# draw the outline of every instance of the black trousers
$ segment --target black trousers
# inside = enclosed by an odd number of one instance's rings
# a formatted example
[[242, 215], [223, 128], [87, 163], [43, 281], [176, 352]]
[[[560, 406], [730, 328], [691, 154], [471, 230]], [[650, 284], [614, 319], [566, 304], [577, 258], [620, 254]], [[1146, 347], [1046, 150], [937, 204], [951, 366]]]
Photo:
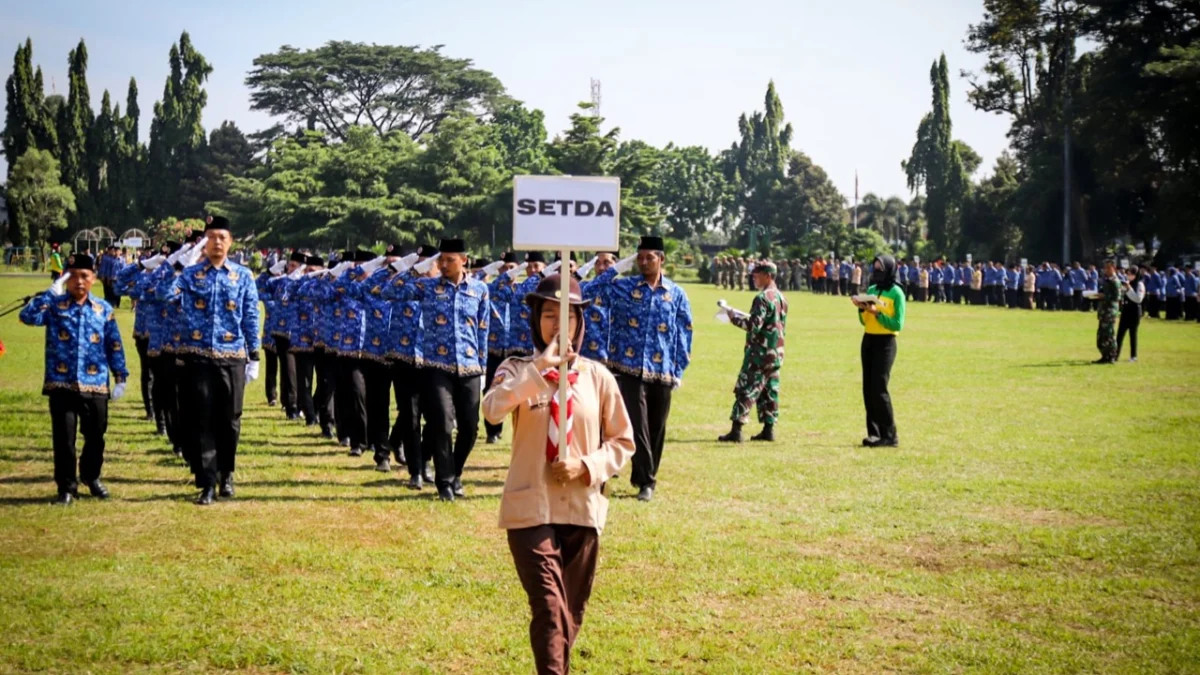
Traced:
[[[486, 386], [485, 391], [490, 389], [493, 383], [496, 371], [501, 363], [504, 361], [504, 357], [497, 355], [489, 354], [486, 369]], [[503, 424], [493, 424], [485, 420], [484, 423], [486, 433], [488, 437], [499, 437], [503, 431]]]
[[1117, 356], [1119, 357], [1125, 336], [1128, 333], [1130, 341], [1130, 357], [1136, 359], [1137, 357], [1138, 335], [1138, 328], [1140, 324], [1141, 311], [1139, 306], [1133, 305], [1128, 308], [1123, 306], [1119, 319], [1117, 338]]
[[1070, 311], [1075, 309], [1073, 295], [1063, 294], [1059, 293], [1060, 310], [1065, 311]]
[[109, 302], [114, 308], [120, 308], [120, 296], [116, 291], [112, 280], [104, 280], [102, 283], [105, 301]]
[[423, 466], [430, 458], [427, 448], [422, 445], [420, 422], [422, 411], [422, 372], [410, 364], [400, 361], [394, 361], [391, 365], [391, 378], [396, 400], [397, 415], [389, 436], [389, 444], [398, 453], [403, 452], [411, 477], [422, 475]]
[[[460, 476], [477, 440], [481, 397], [480, 378], [476, 376], [461, 377], [436, 369], [428, 368], [421, 371], [421, 378], [426, 384], [424, 394], [427, 399], [431, 443], [436, 474], [435, 479], [439, 486], [447, 485]], [[452, 450], [451, 436], [457, 431]]]
[[1144, 304], [1147, 315], [1153, 318], [1159, 318], [1160, 301], [1156, 294], [1152, 293], [1148, 293], [1144, 299]]
[[196, 437], [197, 455], [194, 463], [197, 487], [203, 488], [214, 487], [222, 476], [234, 473], [244, 399], [245, 359], [218, 361], [200, 358], [188, 358], [184, 364], [185, 380], [192, 391], [187, 415], [193, 419], [192, 428]]
[[[392, 393], [392, 373], [389, 364], [380, 361], [366, 360], [364, 364], [367, 418], [367, 441], [374, 450], [374, 455], [377, 462], [388, 457], [393, 449], [389, 435], [391, 424], [390, 414]], [[400, 460], [401, 456], [397, 449], [396, 460]]]
[[1081, 289], [1073, 290], [1073, 305], [1075, 309], [1084, 312], [1090, 311], [1091, 307], [1091, 303], [1084, 300], [1083, 296], [1083, 292]]
[[663, 383], [648, 382], [638, 377], [623, 374], [616, 377], [634, 432], [635, 450], [631, 475], [631, 484], [636, 487], [656, 487], [656, 476], [660, 465], [665, 444], [666, 426], [670, 411], [672, 395], [672, 385]]
[[275, 335], [276, 352], [280, 362], [279, 367], [281, 402], [285, 412], [290, 417], [298, 411], [297, 387], [296, 385], [297, 379], [295, 356], [290, 350], [290, 338]]
[[316, 414], [313, 395], [313, 389], [315, 369], [315, 354], [311, 351], [294, 351], [293, 356], [295, 367], [296, 411], [303, 414], [309, 426], [317, 424]]
[[337, 385], [335, 397], [338, 406], [336, 414], [346, 438], [350, 439], [351, 447], [362, 449], [368, 447], [367, 432], [367, 412], [365, 370], [370, 364], [359, 358], [338, 355], [337, 360]]
[[187, 436], [181, 428], [182, 420], [180, 413], [177, 365], [175, 354], [162, 353], [151, 358], [150, 366], [153, 371], [153, 389], [152, 394], [157, 410], [161, 412], [164, 425], [168, 434], [168, 438], [174, 447], [185, 450]]
[[863, 375], [862, 382], [864, 404], [866, 411], [867, 437], [888, 442], [898, 442], [897, 434], [888, 386], [891, 370], [897, 354], [897, 341], [894, 335], [864, 334], [860, 349]]
[[313, 353], [315, 361], [315, 375], [316, 383], [314, 397], [314, 405], [318, 419], [323, 431], [328, 430], [332, 433], [335, 422], [335, 395], [337, 384], [337, 362], [336, 355], [318, 346]]
[[1166, 320], [1177, 320], [1182, 318], [1182, 299], [1179, 297], [1168, 297], [1166, 300]]
[[265, 370], [264, 385], [266, 398], [268, 402], [277, 402], [278, 398], [277, 389], [277, 385], [279, 369], [279, 358], [274, 346], [270, 348], [264, 348], [265, 358]]
[[1184, 305], [1184, 315], [1186, 320], [1191, 321], [1196, 321], [1198, 318], [1198, 305], [1196, 296], [1191, 296], [1185, 298]]
[[[105, 435], [107, 425], [108, 395], [84, 395], [77, 392], [55, 391], [48, 395], [51, 418], [54, 466], [54, 478], [59, 493], [76, 492], [80, 479], [85, 485], [99, 478], [104, 461]], [[76, 473], [76, 445], [77, 431], [83, 433], [84, 443], [78, 462], [78, 480]]]
[[151, 365], [151, 358], [148, 354], [148, 338], [135, 336], [134, 341], [139, 361], [141, 394], [145, 413], [148, 418], [153, 417], [159, 425], [163, 424], [162, 414], [154, 407], [153, 392], [153, 371]]

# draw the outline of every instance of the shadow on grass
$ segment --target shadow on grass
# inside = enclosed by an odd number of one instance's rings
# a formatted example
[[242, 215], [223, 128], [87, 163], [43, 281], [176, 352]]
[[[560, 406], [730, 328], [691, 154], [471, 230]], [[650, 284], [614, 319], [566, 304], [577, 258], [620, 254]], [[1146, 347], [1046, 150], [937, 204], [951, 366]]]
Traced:
[[38, 497], [12, 497], [0, 498], [0, 506], [6, 506], [37, 505], [42, 504], [50, 506], [53, 500], [52, 496], [40, 496]]
[[1067, 360], [1065, 361], [1054, 361], [1035, 363], [1022, 364], [1014, 367], [1023, 368], [1048, 368], [1071, 367], [1097, 365], [1093, 361], [1085, 360]]
[[[326, 503], [355, 502], [392, 502], [425, 500], [437, 501], [437, 493], [427, 491], [423, 493], [403, 492], [398, 491], [393, 495], [319, 496], [285, 495], [249, 495], [239, 492], [237, 497], [230, 499], [218, 499], [218, 503], [239, 502], [253, 503], [258, 502], [303, 502]], [[186, 492], [131, 498], [118, 498], [121, 502], [138, 503], [169, 502], [171, 501], [191, 502], [198, 493], [198, 489]], [[5, 500], [0, 500], [1, 505]]]

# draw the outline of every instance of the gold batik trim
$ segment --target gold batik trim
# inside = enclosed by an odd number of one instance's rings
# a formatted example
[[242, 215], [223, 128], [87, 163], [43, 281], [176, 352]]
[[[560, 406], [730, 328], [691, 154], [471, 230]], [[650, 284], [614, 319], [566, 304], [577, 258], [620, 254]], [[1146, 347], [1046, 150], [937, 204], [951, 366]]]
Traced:
[[174, 354], [185, 355], [189, 355], [205, 357], [221, 360], [226, 360], [247, 359], [247, 353], [243, 348], [235, 352], [221, 352], [217, 350], [186, 346], [179, 346], [172, 350]]
[[677, 381], [672, 375], [666, 374], [653, 373], [641, 368], [630, 368], [610, 359], [605, 364], [609, 369], [619, 373], [636, 377], [644, 381], [667, 384], [673, 384]]
[[93, 394], [108, 394], [109, 390], [107, 385], [86, 385], [75, 382], [48, 382], [44, 384], [42, 391], [43, 395], [47, 395], [53, 391], [72, 391], [80, 393]]

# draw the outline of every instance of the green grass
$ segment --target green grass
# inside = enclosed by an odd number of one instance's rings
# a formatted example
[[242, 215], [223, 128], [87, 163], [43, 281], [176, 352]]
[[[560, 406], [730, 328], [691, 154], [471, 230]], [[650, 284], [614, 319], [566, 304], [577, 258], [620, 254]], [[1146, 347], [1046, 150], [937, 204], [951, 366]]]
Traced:
[[[741, 346], [739, 330], [713, 321], [718, 296], [747, 309], [751, 295], [689, 285], [697, 326], [693, 364], [675, 401], [658, 495], [649, 505], [636, 502], [625, 479], [617, 482], [593, 597], [573, 661], [580, 673], [1200, 672], [1200, 414], [1195, 403], [1200, 362], [1200, 325], [1143, 324], [1141, 364], [1093, 367], [1095, 316], [925, 305], [911, 307], [892, 381], [902, 448], [864, 450], [858, 355], [860, 329], [847, 300], [792, 293], [779, 443], [728, 447], [711, 441], [726, 430]], [[495, 518], [508, 453], [480, 447], [464, 475], [469, 498], [448, 506], [400, 488], [400, 474], [382, 475], [266, 408], [260, 382], [249, 389], [235, 500], [202, 510], [192, 505], [188, 474], [140, 415], [138, 388], [112, 408], [105, 476], [115, 498], [103, 504], [86, 498], [68, 511], [46, 505], [52, 494], [48, 408], [39, 394], [43, 331], [18, 325], [15, 314], [0, 320], [8, 355], [0, 360], [0, 672], [281, 672], [526, 673], [533, 669], [527, 643], [527, 606]], [[44, 279], [0, 277], [0, 302], [43, 288]], [[133, 317], [123, 308], [120, 319], [128, 336]]]

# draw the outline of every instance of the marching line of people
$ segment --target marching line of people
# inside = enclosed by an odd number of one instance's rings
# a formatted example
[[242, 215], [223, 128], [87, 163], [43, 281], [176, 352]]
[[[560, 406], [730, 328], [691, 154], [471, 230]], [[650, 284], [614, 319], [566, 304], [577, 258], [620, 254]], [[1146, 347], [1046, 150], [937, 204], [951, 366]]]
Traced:
[[[230, 223], [219, 216], [181, 242], [164, 242], [158, 253], [114, 271], [111, 289], [136, 301], [133, 337], [142, 369], [142, 394], [146, 415], [193, 472], [200, 506], [235, 495], [234, 477], [245, 387], [259, 376], [259, 351], [266, 355], [265, 397], [291, 420], [300, 421], [359, 456], [371, 451], [378, 471], [391, 471], [394, 462], [407, 468], [409, 489], [421, 490], [431, 483], [445, 502], [465, 495], [462, 473], [475, 446], [482, 399], [506, 359], [533, 356], [537, 327], [526, 299], [564, 264], [561, 259], [549, 264], [541, 253], [507, 253], [498, 261], [469, 260], [462, 239], [443, 239], [439, 247], [390, 245], [382, 257], [366, 251], [343, 251], [336, 265], [299, 250], [254, 278], [249, 270], [229, 260]], [[660, 237], [643, 237], [635, 254], [618, 261], [616, 251], [600, 253], [581, 267], [573, 259], [564, 262], [581, 287], [584, 321], [580, 354], [612, 371], [631, 421], [635, 446], [631, 479], [641, 501], [652, 499], [662, 458], [673, 390], [680, 386], [690, 359], [692, 324], [687, 294], [663, 274], [664, 245]], [[72, 267], [26, 308], [21, 320], [43, 326], [51, 319], [33, 310], [66, 302], [63, 280], [111, 321], [113, 306], [91, 295], [95, 261], [82, 254], [70, 258], [90, 268]], [[53, 341], [47, 332], [47, 374], [77, 385], [83, 376], [105, 382], [104, 390], [88, 391], [107, 401], [109, 373], [125, 378], [124, 360], [101, 363], [91, 354], [92, 373], [59, 373], [61, 362], [79, 362], [87, 341]], [[500, 442], [503, 419], [487, 419], [487, 443]], [[50, 345], [79, 352], [51, 358]], [[63, 480], [59, 492], [75, 497], [75, 484]], [[99, 481], [89, 463], [84, 482]], [[261, 336], [258, 327], [260, 299], [265, 313]]]

